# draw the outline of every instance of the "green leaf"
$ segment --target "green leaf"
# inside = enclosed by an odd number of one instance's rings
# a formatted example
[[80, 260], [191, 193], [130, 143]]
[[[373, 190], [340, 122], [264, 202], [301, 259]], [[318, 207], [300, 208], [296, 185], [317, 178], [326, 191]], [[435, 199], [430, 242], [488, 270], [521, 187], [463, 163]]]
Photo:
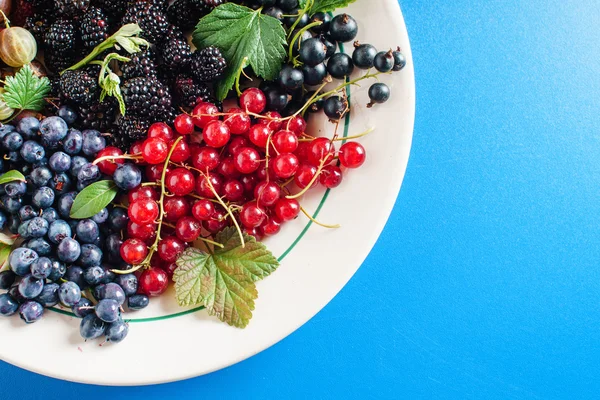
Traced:
[[355, 2], [357, 0], [315, 0], [313, 5], [311, 8], [310, 13], [311, 15], [318, 12], [324, 12], [333, 11], [336, 9], [346, 7], [350, 4]]
[[306, 6], [308, 0], [299, 0], [299, 4], [298, 6], [300, 9], [304, 9]]
[[70, 213], [70, 218], [79, 219], [89, 218], [100, 212], [105, 207], [114, 199], [118, 192], [116, 185], [112, 180], [105, 180], [94, 183], [82, 190], [76, 197], [73, 203]]
[[26, 180], [24, 176], [19, 171], [15, 170], [12, 170], [5, 173], [0, 176], [0, 185], [3, 184], [15, 181], [19, 181], [26, 182]]
[[251, 66], [256, 75], [267, 80], [275, 79], [280, 70], [286, 54], [285, 50], [286, 40], [285, 31], [280, 22], [276, 19], [246, 7], [231, 3], [225, 3], [216, 8], [209, 14], [200, 20], [193, 34], [193, 44], [200, 49], [210, 46], [215, 46], [221, 50], [228, 63], [224, 76], [217, 84], [216, 94], [219, 100], [223, 100], [234, 85], [236, 79], [242, 68], [246, 66], [245, 62]]
[[216, 235], [215, 241], [223, 245], [223, 248], [215, 247], [214, 254], [208, 254], [196, 248], [189, 248], [179, 257], [174, 275], [176, 294], [178, 303], [183, 306], [204, 304], [210, 314], [231, 325], [242, 328], [246, 326], [251, 319], [254, 302], [258, 295], [255, 282], [271, 274], [279, 265], [278, 261], [266, 247], [252, 236], [244, 235], [245, 247], [241, 246], [241, 240], [235, 228], [231, 227], [225, 229]]
[[45, 105], [45, 98], [50, 92], [51, 87], [48, 78], [44, 77], [39, 77], [35, 75], [28, 64], [19, 70], [14, 76], [10, 76], [6, 78], [5, 88], [6, 92], [1, 95], [3, 101], [11, 108], [25, 110], [42, 111]]
[[3, 271], [9, 267], [8, 262], [8, 258], [11, 252], [11, 246], [7, 244], [0, 244], [0, 271]]

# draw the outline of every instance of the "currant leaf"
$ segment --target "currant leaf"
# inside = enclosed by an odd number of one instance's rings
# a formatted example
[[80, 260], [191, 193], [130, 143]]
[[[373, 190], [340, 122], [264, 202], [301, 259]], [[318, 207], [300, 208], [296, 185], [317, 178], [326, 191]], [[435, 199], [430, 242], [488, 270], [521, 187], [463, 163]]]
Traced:
[[311, 15], [318, 12], [326, 12], [333, 11], [339, 8], [347, 7], [350, 4], [355, 2], [357, 0], [315, 0], [311, 8], [310, 13]]
[[21, 110], [26, 110], [41, 111], [45, 105], [45, 98], [50, 92], [51, 86], [47, 77], [39, 77], [35, 75], [29, 65], [25, 65], [13, 76], [6, 77], [6, 82], [4, 88], [6, 91], [0, 96], [8, 107]]

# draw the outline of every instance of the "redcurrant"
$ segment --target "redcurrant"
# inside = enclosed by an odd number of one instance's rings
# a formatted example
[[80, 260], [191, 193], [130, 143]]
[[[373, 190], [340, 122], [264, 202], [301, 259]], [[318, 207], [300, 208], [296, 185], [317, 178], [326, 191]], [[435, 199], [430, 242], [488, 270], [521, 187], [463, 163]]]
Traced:
[[[119, 164], [123, 164], [125, 159], [120, 159], [108, 160], [108, 159], [97, 163], [97, 166], [102, 173], [108, 175], [112, 176], [117, 168]], [[96, 158], [107, 157], [115, 157], [122, 156], [123, 152], [119, 149], [115, 147], [109, 146], [97, 153]]]
[[176, 226], [176, 234], [179, 239], [185, 242], [192, 242], [196, 240], [200, 235], [202, 228], [201, 223], [193, 217], [189, 216], [178, 219]]
[[167, 290], [169, 282], [169, 278], [167, 274], [163, 269], [159, 268], [152, 267], [142, 272], [139, 278], [139, 291], [149, 296], [153, 297], [158, 296], [162, 294]]
[[280, 130], [273, 135], [272, 142], [275, 149], [278, 153], [293, 153], [298, 147], [299, 142], [297, 136], [293, 132], [285, 130]]
[[259, 168], [260, 164], [260, 155], [256, 149], [250, 147], [246, 147], [239, 150], [233, 159], [235, 167], [238, 171], [244, 174], [249, 174], [255, 172]]
[[309, 164], [302, 164], [298, 169], [294, 179], [295, 184], [300, 188], [303, 189], [307, 187], [313, 179], [317, 173], [318, 169], [314, 166]]
[[228, 115], [223, 121], [229, 126], [231, 134], [240, 135], [246, 133], [249, 129], [251, 125], [251, 119], [242, 109], [238, 108], [233, 108], [228, 111]]
[[197, 200], [194, 204], [192, 208], [192, 215], [197, 219], [201, 221], [205, 221], [211, 219], [215, 211], [215, 208], [212, 202], [208, 200], [200, 199], [202, 200]]
[[258, 205], [255, 201], [245, 203], [240, 212], [240, 221], [245, 227], [250, 228], [255, 228], [261, 225], [264, 220], [266, 216], [265, 213]]
[[121, 246], [120, 251], [121, 256], [127, 264], [136, 265], [141, 263], [147, 257], [148, 251], [146, 244], [142, 240], [134, 238], [130, 238], [125, 241]]
[[176, 237], [172, 236], [168, 236], [159, 241], [158, 246], [158, 252], [159, 256], [163, 261], [168, 262], [172, 262], [176, 261], [178, 257], [185, 249], [185, 245], [181, 240]]
[[188, 135], [194, 133], [194, 122], [191, 116], [184, 114], [180, 114], [175, 118], [174, 123], [175, 130], [182, 135]]
[[259, 124], [251, 126], [248, 136], [249, 139], [253, 144], [262, 149], [265, 149], [268, 141], [269, 135], [273, 132], [267, 125]]
[[340, 168], [334, 165], [328, 165], [323, 168], [319, 177], [320, 183], [327, 188], [331, 189], [336, 187], [340, 185], [343, 177], [342, 172]]
[[[223, 182], [224, 180], [220, 174], [212, 173], [207, 177], [203, 176], [199, 176], [196, 186], [196, 193], [201, 196], [210, 199], [215, 198], [215, 194], [213, 192], [213, 188], [216, 193], [220, 195], [222, 191]], [[213, 185], [209, 185], [208, 181], [209, 182]]]
[[267, 100], [265, 94], [260, 89], [256, 88], [248, 88], [241, 95], [239, 100], [242, 111], [243, 110], [257, 114], [261, 113], [265, 109]]
[[334, 157], [335, 153], [335, 147], [333, 143], [330, 139], [321, 137], [313, 140], [310, 147], [308, 154], [308, 160], [312, 165], [317, 166], [321, 165], [321, 161], [325, 165], [332, 161]]
[[190, 194], [194, 190], [195, 180], [194, 175], [188, 170], [184, 168], [177, 168], [167, 174], [165, 181], [165, 185], [170, 192], [175, 195], [180, 196], [184, 196]]
[[257, 200], [258, 204], [269, 207], [275, 204], [279, 199], [281, 195], [281, 191], [280, 187], [276, 184], [272, 182], [262, 181], [255, 187], [254, 192], [255, 199]]
[[356, 142], [348, 142], [341, 146], [339, 153], [339, 158], [341, 165], [347, 168], [357, 168], [363, 165], [365, 161], [366, 157], [366, 152], [363, 146]]
[[234, 179], [230, 179], [226, 181], [223, 187], [223, 196], [227, 199], [234, 202], [242, 199], [244, 195], [244, 188], [242, 184], [238, 180]]
[[174, 196], [165, 198], [163, 205], [165, 213], [164, 217], [167, 221], [171, 222], [175, 222], [190, 213], [190, 206], [189, 202], [186, 197], [177, 196]]
[[179, 163], [184, 162], [189, 159], [191, 155], [191, 151], [189, 145], [186, 140], [180, 140], [176, 145], [174, 140], [169, 143], [169, 147], [174, 146], [171, 156], [170, 161], [177, 162]]
[[163, 163], [167, 157], [169, 150], [167, 143], [162, 139], [158, 137], [150, 137], [143, 142], [142, 147], [142, 156], [148, 164], [156, 164]]
[[219, 158], [219, 153], [216, 149], [208, 147], [203, 147], [193, 154], [192, 163], [194, 167], [200, 170], [205, 172], [214, 170], [219, 164], [220, 156]]
[[139, 186], [128, 193], [128, 199], [130, 204], [134, 202], [139, 199], [146, 198], [157, 200], [159, 199], [159, 195], [157, 191], [154, 187], [150, 186]]
[[127, 233], [128, 237], [140, 239], [146, 243], [152, 243], [156, 237], [156, 225], [152, 224], [148, 224], [142, 225], [136, 223], [130, 220], [127, 227]]
[[293, 199], [282, 198], [275, 204], [274, 209], [275, 213], [279, 220], [284, 221], [290, 221], [294, 219], [299, 215], [300, 211], [300, 206], [297, 200]]
[[209, 103], [201, 103], [195, 107], [192, 113], [193, 118], [193, 122], [197, 128], [203, 129], [209, 122], [218, 120], [219, 116], [214, 115], [219, 113], [219, 109], [213, 104]]
[[294, 154], [287, 153], [278, 155], [273, 161], [273, 171], [278, 178], [285, 179], [289, 178], [296, 174], [298, 170], [299, 166], [299, 162], [297, 157]]
[[148, 131], [147, 136], [149, 138], [159, 138], [166, 142], [173, 140], [174, 134], [172, 130], [166, 123], [162, 122], [158, 122], [151, 125]]
[[221, 121], [213, 121], [206, 125], [203, 131], [203, 139], [206, 144], [211, 147], [216, 148], [220, 148], [224, 146], [229, 142], [230, 136], [230, 130], [227, 124]]

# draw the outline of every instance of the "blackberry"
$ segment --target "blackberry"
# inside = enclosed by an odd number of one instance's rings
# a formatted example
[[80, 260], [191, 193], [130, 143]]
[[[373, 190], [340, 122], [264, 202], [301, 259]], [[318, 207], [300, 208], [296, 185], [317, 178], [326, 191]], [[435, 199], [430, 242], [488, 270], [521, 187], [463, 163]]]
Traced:
[[79, 104], [85, 106], [89, 106], [95, 102], [99, 94], [99, 88], [96, 77], [83, 70], [77, 70], [73, 71], [65, 71], [60, 78], [60, 84], [61, 98], [70, 103]]
[[151, 77], [138, 77], [126, 81], [122, 87], [122, 92], [128, 114], [135, 116], [142, 116], [146, 118], [159, 119], [164, 116], [171, 107], [171, 96], [168, 88], [161, 83], [158, 79]]
[[196, 80], [203, 82], [208, 82], [216, 80], [220, 78], [224, 72], [227, 66], [226, 60], [223, 57], [219, 49], [215, 47], [211, 46], [195, 52], [192, 57], [191, 68], [191, 73]]
[[179, 75], [175, 80], [173, 87], [175, 101], [180, 107], [193, 108], [198, 102], [198, 100], [206, 101], [211, 103], [215, 101], [210, 88], [207, 84], [201, 83], [196, 83], [189, 75]]
[[90, 7], [81, 19], [79, 30], [83, 46], [88, 50], [92, 49], [109, 37], [109, 28], [106, 14], [100, 9], [96, 7]]
[[122, 25], [130, 23], [137, 23], [142, 30], [141, 36], [142, 36], [152, 43], [158, 44], [165, 37], [169, 24], [166, 15], [161, 9], [150, 2], [143, 0], [139, 0], [129, 6], [122, 20]]
[[14, 12], [10, 15], [10, 21], [12, 25], [19, 26], [24, 26], [28, 17], [33, 17], [35, 10], [35, 5], [33, 0], [17, 0], [13, 5]]
[[203, 15], [202, 11], [195, 7], [190, 0], [177, 0], [167, 9], [167, 14], [169, 22], [174, 25], [179, 27], [184, 30], [190, 30], [194, 28]]
[[131, 0], [96, 0], [95, 5], [100, 8], [111, 17], [116, 19], [120, 19], [124, 14], [130, 1]]
[[167, 0], [144, 0], [149, 3], [150, 3], [158, 8], [162, 11], [164, 12], [167, 10], [169, 3], [169, 1]]
[[156, 65], [154, 61], [154, 55], [150, 49], [146, 49], [146, 50], [126, 56], [131, 59], [129, 62], [121, 63], [120, 67], [124, 81], [126, 80], [138, 77], [156, 77], [157, 74]]
[[47, 50], [44, 56], [44, 62], [47, 70], [53, 74], [57, 74], [73, 65], [75, 62], [75, 56], [71, 53], [63, 54]]
[[222, 4], [226, 2], [225, 0], [190, 0], [190, 3], [198, 10], [204, 15], [210, 13], [213, 9]]
[[80, 120], [80, 124], [82, 128], [99, 130], [104, 132], [108, 131], [114, 123], [118, 110], [118, 106], [113, 97], [108, 97], [102, 102], [96, 102], [88, 107], [79, 107], [78, 112]]
[[186, 67], [191, 63], [192, 53], [190, 46], [184, 37], [177, 37], [171, 36], [161, 45], [161, 63], [170, 68], [174, 69]]
[[113, 145], [120, 148], [125, 151], [127, 151], [132, 143], [138, 140], [146, 137], [149, 128], [151, 124], [149, 120], [137, 117], [128, 114], [124, 116], [121, 116], [117, 122], [117, 132], [114, 133], [110, 140]]
[[40, 47], [44, 47], [45, 41], [44, 43], [45, 35], [49, 29], [51, 24], [50, 20], [43, 14], [36, 14], [31, 17], [26, 18], [24, 28], [28, 30], [35, 38], [37, 43]]
[[45, 36], [45, 43], [48, 48], [52, 50], [53, 53], [62, 53], [60, 54], [72, 53], [75, 47], [76, 33], [75, 25], [72, 21], [65, 19], [59, 19], [52, 24]]
[[86, 12], [90, 5], [90, 0], [54, 0], [54, 4], [55, 8], [59, 15], [70, 18], [78, 17], [82, 15]]

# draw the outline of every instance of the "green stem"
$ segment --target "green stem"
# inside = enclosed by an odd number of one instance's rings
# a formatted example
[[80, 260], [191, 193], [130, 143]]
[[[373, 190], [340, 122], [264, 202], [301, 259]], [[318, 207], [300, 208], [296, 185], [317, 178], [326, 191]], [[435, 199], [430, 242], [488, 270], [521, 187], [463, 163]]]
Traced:
[[296, 42], [301, 35], [306, 31], [312, 28], [312, 27], [322, 25], [322, 21], [317, 21], [307, 25], [297, 32], [294, 36], [289, 44], [288, 55], [288, 60], [289, 62], [293, 61], [293, 47]]
[[308, 0], [304, 8], [299, 12], [296, 20], [292, 26], [290, 28], [290, 32], [288, 36], [288, 39], [290, 36], [293, 32], [303, 16], [309, 12], [309, 11], [312, 7], [314, 3], [314, 0]]

